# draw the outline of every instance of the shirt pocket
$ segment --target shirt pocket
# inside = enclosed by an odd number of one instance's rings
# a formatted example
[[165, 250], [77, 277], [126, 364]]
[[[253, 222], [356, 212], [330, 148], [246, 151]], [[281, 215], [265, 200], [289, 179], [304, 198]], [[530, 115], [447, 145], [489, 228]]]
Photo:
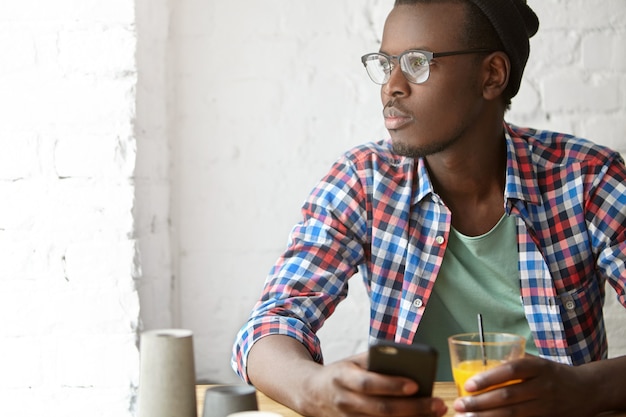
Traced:
[[576, 318], [580, 321], [588, 321], [591, 319], [597, 319], [598, 311], [602, 310], [602, 298], [603, 290], [595, 276], [591, 276], [580, 280], [578, 288], [563, 293], [559, 295], [560, 306], [562, 316], [566, 316], [570, 320]]

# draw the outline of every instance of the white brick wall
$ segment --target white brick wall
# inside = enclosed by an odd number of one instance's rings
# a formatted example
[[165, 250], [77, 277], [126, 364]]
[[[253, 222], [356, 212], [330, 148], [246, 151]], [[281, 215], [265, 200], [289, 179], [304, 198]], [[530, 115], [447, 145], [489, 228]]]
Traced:
[[136, 44], [134, 4], [127, 1], [65, 0], [0, 2], [0, 115], [0, 201], [0, 318], [0, 416], [131, 416], [138, 375], [137, 329], [139, 325], [139, 302], [132, 277], [139, 276], [132, 212], [136, 190], [132, 183], [136, 152], [134, 134], [136, 71], [134, 56]]
[[525, 81], [511, 113], [511, 119], [521, 124], [574, 133], [611, 147], [622, 152], [626, 151], [626, 121], [623, 116], [626, 105], [626, 60], [623, 56], [621, 43], [626, 33], [626, 3], [622, 0], [560, 0], [534, 1], [529, 2], [541, 17], [540, 33], [531, 40], [531, 57], [525, 75]]
[[[178, 261], [181, 286], [182, 325], [195, 331], [198, 376], [216, 381], [234, 380], [228, 365], [231, 341], [258, 295], [267, 272], [283, 248], [290, 228], [298, 218], [299, 207], [311, 187], [341, 152], [357, 143], [378, 139], [384, 136], [377, 88], [369, 81], [359, 61], [361, 54], [377, 49], [384, 19], [394, 0], [329, 0], [312, 3], [283, 0], [256, 1], [252, 0], [202, 2], [188, 0], [175, 5], [172, 23], [172, 40], [176, 58], [172, 69], [178, 98], [172, 128], [177, 148], [173, 174], [177, 208], [172, 221], [179, 235]], [[514, 123], [575, 133], [626, 152], [626, 71], [624, 67], [623, 40], [626, 33], [626, 2], [622, 0], [529, 0], [542, 19], [540, 34], [532, 40], [532, 52], [525, 83], [508, 117]], [[367, 303], [358, 279], [351, 284], [355, 296], [346, 301], [321, 332], [327, 359], [332, 360], [365, 348], [368, 319]], [[612, 352], [626, 353], [626, 312], [614, 303], [614, 293], [609, 291]]]

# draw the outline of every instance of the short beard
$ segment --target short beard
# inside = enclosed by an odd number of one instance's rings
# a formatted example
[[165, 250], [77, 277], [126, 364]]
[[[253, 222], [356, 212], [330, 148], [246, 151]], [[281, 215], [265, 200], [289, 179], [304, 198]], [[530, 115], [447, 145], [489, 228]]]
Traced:
[[448, 148], [458, 140], [458, 136], [456, 136], [446, 142], [429, 144], [425, 146], [412, 146], [404, 142], [397, 142], [392, 140], [392, 150], [396, 155], [412, 158], [421, 158], [441, 152]]

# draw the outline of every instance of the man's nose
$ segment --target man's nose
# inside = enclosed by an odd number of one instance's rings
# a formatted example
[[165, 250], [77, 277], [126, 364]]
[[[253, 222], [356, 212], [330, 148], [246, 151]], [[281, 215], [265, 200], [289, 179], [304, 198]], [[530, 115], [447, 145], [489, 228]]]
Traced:
[[402, 71], [399, 65], [395, 65], [390, 74], [390, 77], [388, 81], [383, 87], [383, 93], [388, 96], [393, 97], [401, 96], [406, 95], [410, 92], [410, 88], [409, 83]]

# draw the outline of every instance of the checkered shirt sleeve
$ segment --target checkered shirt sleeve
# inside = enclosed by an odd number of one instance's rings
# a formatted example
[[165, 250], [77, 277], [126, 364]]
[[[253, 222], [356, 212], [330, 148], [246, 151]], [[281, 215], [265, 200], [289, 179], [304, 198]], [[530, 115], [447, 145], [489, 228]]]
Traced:
[[607, 344], [602, 312], [605, 294], [604, 290], [606, 281], [615, 289], [619, 301], [626, 307], [626, 168], [619, 154], [609, 149], [572, 136], [549, 132], [513, 127], [509, 128], [509, 158], [507, 186], [507, 200], [511, 213], [518, 215], [518, 236], [521, 294], [526, 315], [539, 351], [543, 357], [557, 361], [576, 365], [606, 358]]
[[233, 356], [233, 367], [246, 380], [246, 358], [252, 344], [261, 337], [273, 334], [288, 335], [303, 343], [318, 363], [323, 361], [320, 345], [316, 332], [335, 309], [338, 303], [346, 297], [348, 286], [347, 281], [369, 255], [368, 218], [363, 189], [368, 186], [355, 173], [354, 163], [346, 155], [337, 161], [326, 176], [313, 190], [302, 209], [303, 220], [294, 227], [290, 235], [288, 247], [268, 275], [262, 296], [254, 308], [247, 325], [242, 328], [237, 338], [241, 342], [235, 345]]

